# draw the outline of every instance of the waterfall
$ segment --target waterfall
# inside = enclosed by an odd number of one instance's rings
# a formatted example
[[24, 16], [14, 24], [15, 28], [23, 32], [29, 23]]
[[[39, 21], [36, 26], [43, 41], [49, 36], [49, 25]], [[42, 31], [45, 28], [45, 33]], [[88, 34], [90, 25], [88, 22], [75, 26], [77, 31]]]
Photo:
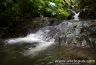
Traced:
[[79, 16], [80, 12], [75, 13], [77, 12], [73, 10], [70, 11], [75, 15], [73, 16], [74, 20], [79, 20]]
[[72, 20], [68, 20], [70, 21], [65, 21], [61, 23], [58, 25], [52, 26], [48, 26], [41, 28], [35, 33], [31, 33], [24, 37], [14, 38], [9, 39], [5, 40], [5, 43], [8, 44], [20, 44], [27, 43], [34, 44], [35, 41], [37, 43], [35, 47], [32, 47], [27, 50], [24, 51], [24, 55], [32, 55], [30, 54], [35, 55], [39, 52], [46, 49], [55, 43], [59, 41], [57, 40], [61, 37], [65, 39], [62, 39], [66, 42], [63, 42], [63, 44], [68, 43], [66, 44], [72, 43], [76, 43], [76, 38], [79, 38], [80, 37], [80, 33], [83, 25], [84, 26], [86, 25], [84, 24], [88, 25], [85, 23], [80, 21], [77, 21], [79, 22]]
[[14, 38], [6, 40], [5, 39], [6, 44], [16, 44], [25, 43], [29, 43], [34, 44], [32, 43], [37, 42], [38, 43], [35, 48], [32, 47], [25, 51], [24, 54], [25, 55], [32, 55], [30, 54], [35, 55], [37, 54], [35, 53], [39, 53], [38, 52], [45, 49], [54, 43], [54, 38], [53, 38], [49, 40], [49, 38], [45, 36], [49, 34], [47, 33], [51, 30], [43, 30], [45, 31], [40, 30], [38, 31], [34, 34], [33, 33], [29, 34], [25, 37]]

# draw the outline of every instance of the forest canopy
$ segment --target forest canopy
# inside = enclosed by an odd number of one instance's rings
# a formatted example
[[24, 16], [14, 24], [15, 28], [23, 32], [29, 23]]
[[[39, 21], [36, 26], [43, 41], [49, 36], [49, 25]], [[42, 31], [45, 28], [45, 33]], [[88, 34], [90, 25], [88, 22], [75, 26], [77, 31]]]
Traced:
[[[68, 19], [71, 15], [71, 13], [69, 9], [72, 9], [78, 11], [88, 11], [88, 13], [93, 12], [95, 12], [96, 14], [95, 10], [96, 12], [96, 5], [95, 7], [96, 1], [94, 0], [0, 0], [0, 20], [5, 21], [5, 17], [7, 21], [10, 20], [21, 20], [27, 18], [37, 17], [41, 16], [50, 17], [54, 17], [62, 19]], [[87, 13], [86, 14], [87, 16]]]

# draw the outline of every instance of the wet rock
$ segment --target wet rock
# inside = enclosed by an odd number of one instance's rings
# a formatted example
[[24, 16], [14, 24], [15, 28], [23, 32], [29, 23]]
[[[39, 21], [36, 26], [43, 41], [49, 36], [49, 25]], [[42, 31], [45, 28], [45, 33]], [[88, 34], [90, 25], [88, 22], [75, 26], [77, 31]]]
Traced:
[[82, 12], [81, 10], [79, 17], [82, 19], [96, 19], [96, 12], [93, 10], [83, 10]]
[[88, 47], [93, 48], [95, 48], [96, 46], [96, 32], [95, 34], [96, 30], [96, 26], [95, 22], [89, 21], [76, 21], [72, 20], [70, 21], [65, 21], [60, 24], [56, 26], [52, 26], [41, 28], [40, 30], [44, 32], [45, 31], [45, 30], [49, 30], [51, 32], [46, 32], [46, 34], [44, 33], [45, 35], [45, 37], [49, 38], [50, 36], [50, 39], [55, 38], [55, 42], [56, 42], [60, 43], [58, 44], [62, 46], [62, 45], [72, 47], [77, 47], [90, 48]]
[[[35, 33], [34, 33], [38, 38], [39, 36], [40, 40], [46, 41], [50, 42], [50, 40], [55, 39], [55, 42], [53, 43], [57, 43], [62, 46], [65, 45], [63, 46], [76, 47], [81, 47], [85, 48], [88, 47], [92, 48], [96, 48], [96, 22], [95, 20], [81, 21], [80, 20], [78, 21], [73, 20], [61, 21], [63, 23], [61, 23], [57, 25], [50, 26], [50, 22], [48, 18], [44, 18], [40, 19], [42, 18], [38, 19], [38, 18], [34, 20], [34, 25], [32, 21], [32, 23], [34, 26], [32, 27], [36, 26], [34, 27], [40, 29]], [[30, 35], [31, 40], [29, 41], [32, 41], [32, 39]], [[28, 42], [28, 39], [27, 40]], [[34, 48], [34, 45], [33, 46]]]

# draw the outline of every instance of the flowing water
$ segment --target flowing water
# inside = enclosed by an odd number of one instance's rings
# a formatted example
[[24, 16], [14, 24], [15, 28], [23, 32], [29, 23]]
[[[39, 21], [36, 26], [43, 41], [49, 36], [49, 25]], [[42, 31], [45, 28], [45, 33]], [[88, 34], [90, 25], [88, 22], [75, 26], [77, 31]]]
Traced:
[[80, 12], [77, 12], [71, 9], [70, 9], [73, 14], [74, 14], [73, 19], [75, 20], [79, 20], [79, 16]]
[[8, 44], [14, 44], [12, 45], [17, 44], [29, 43], [33, 45], [34, 43], [35, 45], [34, 49], [33, 47], [29, 48], [30, 49], [26, 51], [25, 50], [24, 55], [30, 55], [43, 50], [57, 42], [59, 41], [56, 41], [60, 38], [65, 38], [67, 39], [63, 41], [66, 41], [63, 43], [67, 43], [67, 44], [71, 42], [76, 41], [76, 40], [74, 39], [80, 36], [80, 31], [84, 23], [85, 24], [84, 22], [78, 22], [80, 21], [76, 22], [78, 21], [73, 22], [69, 21], [70, 22], [66, 21], [58, 25], [54, 26], [49, 26], [39, 29], [40, 30], [35, 33], [31, 33], [26, 36], [27, 37], [22, 37], [16, 38], [5, 40], [5, 43]]
[[[54, 26], [48, 26], [41, 28], [36, 32], [35, 33], [31, 33], [24, 37], [12, 38], [4, 40], [3, 43], [5, 43], [5, 45], [3, 45], [1, 52], [1, 65], [65, 65], [63, 64], [58, 63], [54, 62], [57, 60], [76, 59], [89, 59], [89, 58], [93, 59], [93, 57], [88, 55], [89, 57], [86, 56], [86, 53], [82, 53], [81, 50], [79, 53], [79, 51], [75, 49], [76, 50], [72, 50], [72, 47], [88, 47], [90, 46], [86, 43], [89, 43], [88, 40], [90, 41], [90, 38], [93, 39], [92, 37], [86, 39], [82, 34], [82, 30], [85, 28], [89, 27], [91, 22], [89, 21], [80, 21], [78, 17], [79, 13], [75, 13], [77, 12], [73, 13], [75, 14], [74, 16], [74, 20], [61, 21], [63, 22], [59, 24]], [[87, 33], [84, 34], [86, 34], [85, 37], [87, 36]], [[75, 64], [70, 64], [73, 65]]]

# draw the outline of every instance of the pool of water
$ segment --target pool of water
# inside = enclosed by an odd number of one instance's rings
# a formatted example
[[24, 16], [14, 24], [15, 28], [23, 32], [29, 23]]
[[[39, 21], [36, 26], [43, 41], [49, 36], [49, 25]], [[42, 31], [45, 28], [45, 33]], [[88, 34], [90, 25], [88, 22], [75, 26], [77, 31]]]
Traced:
[[[91, 52], [87, 52], [90, 53], [89, 56], [86, 52], [86, 54], [80, 50], [77, 50], [73, 48], [67, 48], [63, 46], [59, 46], [57, 43], [57, 45], [53, 45], [49, 47], [45, 50], [41, 51], [37, 53], [35, 54], [37, 55], [30, 55], [26, 56], [22, 53], [26, 50], [28, 50], [28, 49], [30, 45], [31, 44], [25, 44], [19, 45], [16, 44], [12, 45], [3, 45], [0, 50], [1, 50], [0, 53], [0, 65], [63, 65], [59, 62], [56, 62], [56, 60], [68, 60], [72, 59], [73, 61], [73, 59], [82, 60], [95, 59], [96, 57], [95, 52], [94, 55], [92, 51], [92, 54]], [[70, 64], [73, 65], [75, 64]], [[64, 65], [64, 63], [62, 64]], [[68, 65], [70, 65], [69, 63]]]
[[[65, 63], [64, 61], [71, 60], [96, 60], [96, 48], [83, 48], [75, 47], [71, 47], [71, 45], [68, 47], [63, 46], [65, 45], [59, 45], [62, 44], [66, 43], [64, 42], [60, 42], [54, 43], [56, 42], [52, 41], [55, 37], [57, 39], [54, 39], [58, 41], [57, 37], [59, 37], [59, 33], [57, 32], [63, 32], [61, 33], [64, 35], [69, 36], [69, 38], [73, 40], [73, 43], [75, 39], [73, 39], [76, 33], [76, 36], [82, 33], [80, 33], [81, 27], [82, 29], [81, 22], [76, 21], [74, 22], [73, 20], [69, 22], [64, 22], [59, 25], [55, 26], [49, 26], [42, 28], [38, 31], [37, 32], [35, 35], [35, 37], [33, 34], [25, 36], [26, 37], [19, 38], [13, 39], [15, 38], [9, 39], [9, 44], [5, 44], [4, 40], [2, 43], [0, 40], [0, 65], [95, 65], [95, 62], [89, 63], [76, 63], [78, 64], [74, 63], [76, 64], [72, 63], [74, 64], [67, 62], [69, 63]], [[88, 33], [88, 34], [92, 32], [93, 35], [91, 36], [90, 36], [93, 41], [95, 40], [94, 33], [95, 35], [94, 31], [96, 31], [94, 25], [92, 29], [93, 30], [89, 29], [88, 30], [92, 31]], [[89, 39], [90, 38], [86, 39], [89, 36], [86, 33], [86, 30], [84, 30], [85, 32], [83, 33], [82, 34], [86, 35], [84, 39], [86, 40], [86, 44]], [[38, 46], [37, 40], [40, 44]], [[71, 43], [70, 40], [68, 40], [67, 41]], [[74, 36], [70, 38], [71, 35], [72, 35]], [[33, 55], [33, 52], [35, 50], [36, 52], [35, 51]], [[83, 39], [79, 40], [79, 41], [83, 41], [81, 40]], [[74, 43], [78, 43], [78, 44], [80, 43], [76, 42]], [[87, 26], [87, 24], [84, 25]], [[63, 34], [63, 33], [67, 33], [65, 34]], [[95, 45], [94, 43], [93, 47]], [[77, 29], [76, 27], [77, 25]], [[91, 28], [90, 26], [89, 28]], [[46, 45], [45, 43], [46, 41]], [[34, 49], [32, 48], [36, 48]], [[27, 52], [27, 56], [26, 54]], [[83, 23], [82, 24], [83, 26]], [[81, 26], [78, 26], [79, 25]], [[59, 29], [61, 30], [58, 30]], [[33, 42], [34, 41], [36, 42]], [[37, 48], [36, 46], [37, 45]]]

